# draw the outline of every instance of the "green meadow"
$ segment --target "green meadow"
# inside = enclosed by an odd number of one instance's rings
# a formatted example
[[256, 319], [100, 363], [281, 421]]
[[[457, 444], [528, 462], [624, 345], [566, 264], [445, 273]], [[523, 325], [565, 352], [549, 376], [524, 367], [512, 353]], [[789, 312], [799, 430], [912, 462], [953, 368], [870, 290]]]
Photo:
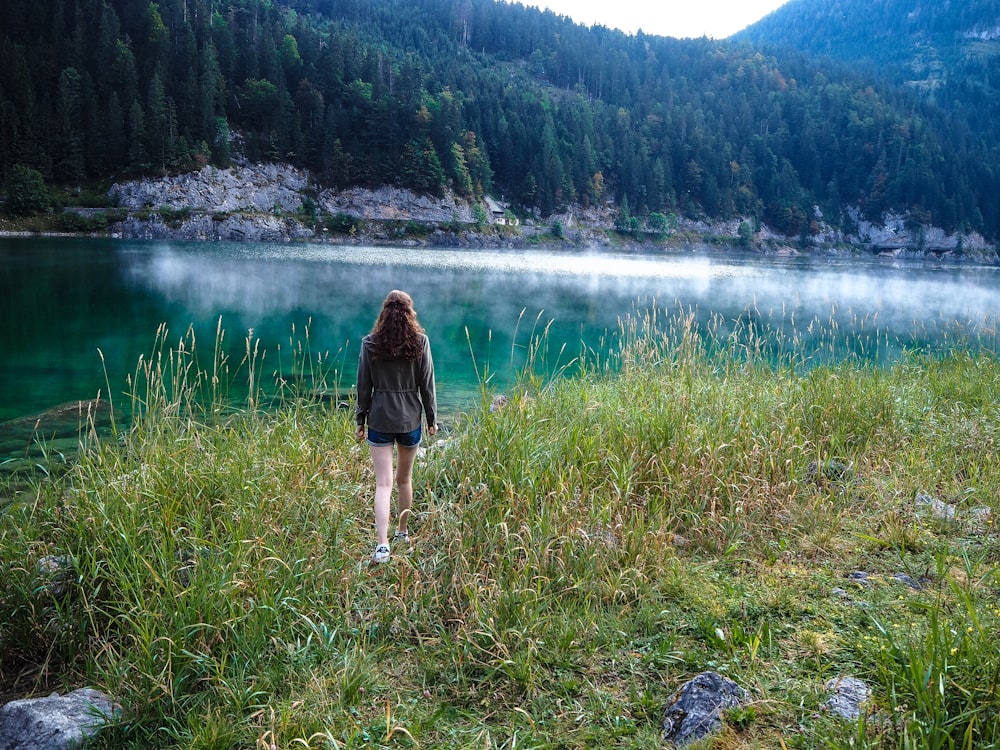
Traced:
[[[753, 325], [696, 327], [690, 316], [652, 311], [624, 319], [609, 354], [548, 352], [544, 331], [534, 339], [502, 409], [489, 408], [497, 390], [483, 366], [481, 403], [450, 419], [417, 460], [412, 542], [395, 545], [388, 564], [372, 566], [374, 480], [366, 445], [354, 441], [351, 410], [312, 394], [339, 390], [307, 340], [291, 345], [281, 366], [266, 364], [250, 339], [241, 363], [162, 332], [114, 403], [117, 427], [108, 439], [83, 432], [80, 454], [67, 469], [0, 493], [0, 678], [5, 700], [92, 685], [114, 698], [121, 711], [92, 744], [109, 748], [663, 748], [663, 712], [678, 687], [707, 669], [721, 673], [749, 691], [751, 701], [725, 713], [722, 731], [691, 748], [985, 748], [1000, 746], [1000, 584], [996, 519], [1000, 504], [1000, 363], [994, 345], [960, 335], [936, 352], [910, 352], [881, 367], [834, 350], [824, 363], [797, 355], [794, 343]], [[828, 712], [826, 682], [841, 675], [863, 679], [873, 692], [857, 722]], [[60, 571], [46, 576], [37, 564], [50, 556], [61, 560]]]

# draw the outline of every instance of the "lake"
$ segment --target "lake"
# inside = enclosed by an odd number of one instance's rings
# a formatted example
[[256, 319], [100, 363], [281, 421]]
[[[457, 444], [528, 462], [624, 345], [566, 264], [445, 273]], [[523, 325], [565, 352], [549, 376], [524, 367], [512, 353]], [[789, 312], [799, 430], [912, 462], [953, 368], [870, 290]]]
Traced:
[[477, 399], [479, 380], [486, 371], [501, 390], [520, 363], [533, 333], [549, 325], [549, 365], [574, 358], [584, 345], [598, 351], [606, 346], [621, 317], [656, 305], [667, 310], [694, 309], [700, 322], [715, 314], [729, 322], [746, 315], [805, 331], [810, 320], [837, 321], [838, 334], [849, 338], [857, 331], [881, 341], [875, 357], [890, 360], [907, 346], [932, 346], [944, 331], [956, 323], [993, 340], [1000, 309], [1000, 267], [861, 257], [762, 257], [749, 254], [675, 255], [597, 250], [498, 250], [352, 247], [318, 244], [184, 243], [65, 238], [0, 238], [0, 348], [5, 362], [0, 372], [0, 421], [31, 415], [69, 401], [108, 394], [122, 401], [126, 375], [134, 370], [140, 354], [151, 352], [158, 327], [166, 325], [172, 345], [193, 325], [205, 365], [209, 362], [220, 317], [233, 364], [240, 360], [249, 331], [265, 353], [265, 370], [274, 371], [308, 327], [308, 345], [316, 357], [326, 352], [347, 393], [353, 385], [359, 340], [370, 328], [386, 293], [396, 287], [410, 292], [433, 345], [441, 410], [447, 414], [465, 409]]

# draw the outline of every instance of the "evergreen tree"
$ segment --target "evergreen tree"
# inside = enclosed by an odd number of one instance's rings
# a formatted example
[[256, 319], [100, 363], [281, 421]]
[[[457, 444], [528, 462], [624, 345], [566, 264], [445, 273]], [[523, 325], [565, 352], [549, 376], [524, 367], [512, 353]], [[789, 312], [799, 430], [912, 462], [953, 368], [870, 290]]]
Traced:
[[48, 208], [50, 200], [43, 176], [39, 171], [21, 164], [17, 164], [12, 168], [10, 176], [7, 182], [7, 197], [4, 206], [7, 213], [16, 216], [26, 216], [42, 212]]
[[82, 99], [82, 78], [75, 68], [70, 67], [63, 70], [60, 76], [57, 92], [56, 109], [57, 124], [53, 139], [53, 151], [55, 172], [54, 176], [59, 182], [69, 184], [79, 184], [84, 174], [84, 161], [82, 121], [83, 112]]

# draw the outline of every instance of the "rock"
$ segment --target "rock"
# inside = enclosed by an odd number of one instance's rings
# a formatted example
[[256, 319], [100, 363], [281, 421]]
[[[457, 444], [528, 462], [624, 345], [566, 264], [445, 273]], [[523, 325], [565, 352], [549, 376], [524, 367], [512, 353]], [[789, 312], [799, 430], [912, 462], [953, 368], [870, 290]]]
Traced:
[[918, 508], [929, 508], [932, 516], [937, 519], [946, 520], [950, 520], [954, 519], [956, 513], [956, 509], [954, 505], [947, 504], [925, 492], [919, 492], [915, 499], [915, 502]]
[[[555, 222], [565, 227], [558, 243], [581, 246], [608, 245], [618, 209], [612, 201], [590, 206], [572, 206], [564, 213], [545, 217], [535, 208], [534, 219], [527, 218], [514, 234], [482, 234], [471, 230], [475, 225], [473, 203], [448, 191], [442, 196], [420, 194], [392, 185], [370, 188], [323, 189], [309, 172], [281, 163], [249, 163], [235, 155], [233, 165], [223, 170], [209, 165], [195, 172], [114, 184], [107, 194], [114, 204], [132, 215], [112, 228], [113, 236], [153, 239], [198, 239], [275, 241], [268, 233], [254, 228], [245, 236], [221, 226], [214, 236], [211, 223], [232, 215], [293, 215], [308, 205], [332, 216], [343, 215], [374, 222], [409, 222], [453, 228], [440, 234], [432, 232], [428, 240], [436, 246], [515, 247], [544, 235]], [[893, 258], [934, 256], [952, 261], [997, 261], [997, 251], [980, 233], [949, 233], [939, 228], [925, 225], [911, 217], [888, 213], [876, 223], [868, 221], [856, 207], [847, 210], [856, 229], [850, 233], [827, 224], [818, 208], [813, 213], [820, 231], [808, 242], [814, 250], [833, 255], [856, 253], [859, 245], [867, 246], [873, 253]], [[741, 239], [740, 225], [753, 223], [751, 216], [705, 222], [680, 216], [670, 234], [686, 238], [685, 250], [710, 251], [717, 243], [690, 239], [701, 237]], [[798, 240], [763, 227], [753, 235], [752, 250], [766, 254], [799, 255]], [[390, 236], [379, 232], [342, 239], [352, 242], [369, 242]], [[299, 234], [281, 236], [280, 241], [313, 235], [311, 230], [300, 225]], [[664, 239], [650, 235], [636, 243], [661, 245]], [[614, 243], [632, 242], [618, 233]], [[415, 240], [396, 238], [394, 242], [411, 242]]]
[[114, 707], [110, 698], [95, 689], [85, 688], [60, 696], [56, 693], [44, 698], [15, 700], [0, 707], [0, 750], [66, 750], [79, 746], [85, 739], [94, 735], [114, 714]]
[[199, 171], [153, 179], [145, 179], [114, 184], [109, 191], [109, 198], [119, 206], [131, 210], [166, 208], [175, 211], [189, 210], [213, 213], [238, 212], [297, 212], [302, 205], [303, 191], [309, 187], [311, 182], [307, 173], [290, 165], [268, 164], [246, 164], [223, 169], [207, 166]]
[[[116, 205], [130, 212], [164, 209], [169, 220], [157, 223], [158, 216], [127, 220], [111, 230], [117, 236], [141, 238], [218, 239], [274, 241], [268, 236], [242, 236], [237, 232], [214, 237], [204, 220], [188, 225], [195, 214], [213, 217], [234, 214], [295, 214], [305, 205], [318, 206], [333, 217], [339, 214], [372, 221], [413, 221], [425, 224], [474, 226], [473, 204], [449, 192], [439, 196], [420, 194], [390, 184], [376, 188], [322, 189], [310, 173], [288, 164], [272, 163], [252, 164], [235, 155], [233, 165], [223, 170], [209, 165], [195, 172], [114, 184], [107, 195]], [[996, 250], [983, 236], [975, 232], [950, 234], [941, 228], [927, 226], [909, 216], [887, 213], [877, 222], [869, 222], [856, 207], [847, 210], [856, 229], [849, 233], [827, 224], [818, 208], [813, 211], [820, 231], [810, 240], [813, 248], [832, 254], [856, 252], [858, 244], [867, 245], [873, 252], [891, 257], [924, 257], [929, 254], [952, 260], [997, 260]], [[539, 211], [522, 225], [519, 242], [504, 236], [469, 233], [460, 238], [452, 233], [433, 238], [434, 245], [514, 247], [556, 222], [564, 226], [569, 241], [578, 245], [609, 244], [617, 208], [611, 201], [598, 205], [570, 207], [565, 213], [542, 217]], [[740, 238], [740, 225], [751, 221], [750, 216], [709, 222], [676, 216], [675, 235]], [[754, 250], [786, 256], [800, 254], [787, 237], [763, 227], [754, 235]], [[710, 249], [708, 244], [697, 242], [699, 249]], [[378, 237], [351, 237], [369, 241]]]
[[852, 207], [847, 212], [857, 229], [856, 240], [870, 245], [874, 248], [893, 257], [904, 257], [908, 254], [914, 254], [918, 257], [927, 252], [945, 253], [950, 252], [976, 253], [988, 252], [992, 249], [983, 236], [976, 232], [960, 234], [949, 234], [941, 228], [916, 224], [909, 217], [889, 212], [880, 219], [881, 223], [871, 222], [864, 218], [859, 209]]
[[670, 699], [663, 721], [664, 738], [678, 746], [682, 746], [719, 730], [722, 724], [722, 712], [736, 707], [748, 701], [749, 693], [734, 682], [714, 672], [705, 672], [684, 684]]
[[[239, 164], [223, 170], [208, 166], [198, 171], [166, 177], [117, 183], [109, 190], [109, 199], [130, 213], [111, 228], [114, 236], [138, 239], [175, 239], [273, 242], [314, 238], [315, 232], [294, 217], [316, 194], [317, 187], [309, 173], [286, 164]], [[323, 190], [318, 197], [319, 206], [330, 215], [344, 214], [359, 219], [382, 221], [414, 221], [424, 224], [446, 224], [473, 225], [472, 207], [468, 202], [449, 193], [441, 197], [422, 195], [392, 185], [374, 189]]]
[[35, 591], [39, 593], [47, 593], [54, 597], [60, 597], [66, 593], [74, 579], [74, 572], [72, 560], [69, 556], [48, 555], [39, 559], [35, 566]]
[[113, 184], [108, 197], [119, 206], [133, 212], [111, 229], [117, 237], [142, 239], [238, 240], [274, 242], [313, 237], [313, 232], [294, 217], [302, 207], [313, 182], [308, 173], [288, 165], [270, 164], [243, 164], [222, 170], [208, 166], [199, 171], [154, 179], [144, 179]]
[[824, 480], [835, 482], [842, 482], [850, 480], [853, 476], [853, 470], [849, 464], [836, 459], [829, 459], [822, 462], [813, 461], [808, 465], [806, 475], [809, 480], [818, 482]]
[[457, 222], [463, 224], [473, 224], [472, 206], [450, 194], [440, 197], [416, 194], [409, 190], [393, 186], [384, 186], [373, 190], [365, 188], [350, 188], [342, 190], [324, 190], [319, 196], [319, 203], [322, 209], [332, 215], [342, 214], [363, 219], [407, 221], [411, 220], [425, 223], [442, 223]]
[[508, 402], [508, 397], [504, 394], [499, 394], [493, 398], [489, 407], [489, 412], [493, 413], [501, 411], [505, 407]]
[[133, 239], [170, 239], [195, 240], [277, 242], [314, 237], [313, 231], [294, 218], [277, 216], [265, 213], [236, 213], [223, 215], [198, 214], [185, 217], [175, 226], [168, 226], [159, 214], [144, 216], [130, 215], [114, 227], [114, 234], [119, 237]]
[[29, 475], [42, 471], [50, 473], [69, 463], [70, 459], [78, 453], [81, 443], [92, 430], [99, 434], [107, 434], [112, 424], [112, 409], [107, 401], [95, 399], [74, 401], [57, 406], [40, 413], [0, 422], [0, 475], [24, 474]]
[[836, 715], [848, 720], [856, 721], [861, 716], [861, 705], [871, 696], [871, 690], [862, 680], [848, 676], [842, 676], [829, 680], [823, 686], [834, 694], [823, 704], [824, 708]]
[[853, 571], [845, 575], [846, 578], [863, 588], [868, 586], [870, 582], [868, 573], [864, 571]]
[[893, 578], [898, 582], [910, 587], [915, 590], [922, 590], [922, 584], [905, 573], [900, 572], [893, 575]]
[[80, 434], [92, 426], [98, 429], [110, 426], [112, 421], [112, 410], [109, 402], [101, 399], [71, 401], [54, 407], [43, 412], [0, 422], [0, 442], [15, 441], [22, 444], [21, 450], [27, 449], [29, 445], [37, 441], [40, 435], [79, 438]]
[[969, 516], [972, 523], [979, 528], [989, 527], [992, 523], [992, 512], [991, 508], [985, 506], [982, 506], [971, 509], [969, 512]]

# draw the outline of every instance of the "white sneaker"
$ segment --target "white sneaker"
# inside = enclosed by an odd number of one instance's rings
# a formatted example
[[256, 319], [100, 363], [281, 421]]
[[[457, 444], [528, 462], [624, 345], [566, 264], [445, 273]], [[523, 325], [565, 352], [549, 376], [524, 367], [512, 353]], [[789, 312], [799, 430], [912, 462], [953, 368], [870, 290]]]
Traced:
[[384, 544], [379, 544], [375, 549], [372, 558], [373, 562], [380, 563], [387, 561], [390, 556], [390, 549], [388, 545]]

